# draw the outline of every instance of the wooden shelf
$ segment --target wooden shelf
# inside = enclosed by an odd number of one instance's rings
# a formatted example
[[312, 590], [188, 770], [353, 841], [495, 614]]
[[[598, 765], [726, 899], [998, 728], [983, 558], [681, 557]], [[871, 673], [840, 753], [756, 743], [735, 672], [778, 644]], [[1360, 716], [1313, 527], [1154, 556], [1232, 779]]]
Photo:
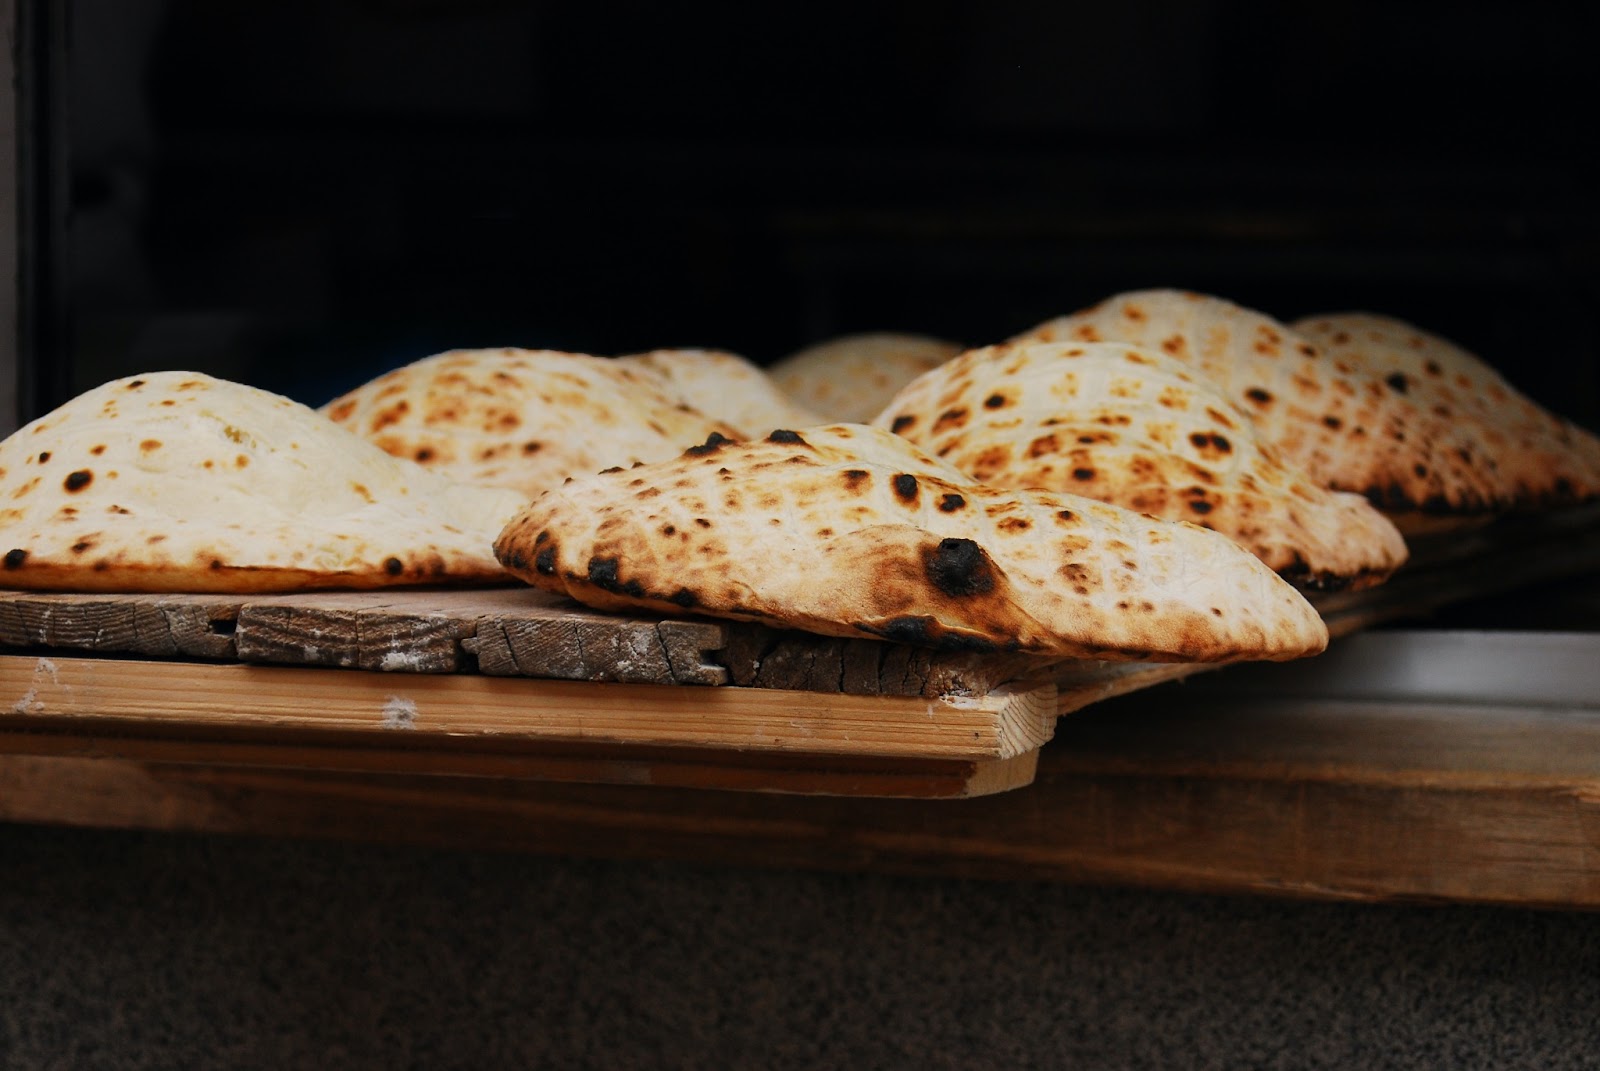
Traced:
[[731, 623], [596, 614], [524, 589], [256, 597], [0, 595], [0, 758], [0, 820], [399, 841], [453, 846], [1040, 880], [1106, 881], [1172, 888], [1324, 897], [1600, 907], [1600, 686], [1524, 701], [1471, 674], [1478, 665], [1504, 679], [1534, 664], [1547, 681], [1560, 665], [1600, 666], [1600, 641], [1584, 634], [1544, 661], [1508, 639], [1465, 660], [1430, 657], [1469, 685], [1419, 694], [1349, 690], [1348, 682], [1372, 678], [1348, 652], [1395, 648], [1402, 633], [1360, 634], [1374, 623], [1417, 617], [1449, 602], [1600, 568], [1594, 510], [1462, 534], [1421, 548], [1407, 568], [1381, 588], [1314, 599], [1338, 640], [1323, 658], [1190, 676], [1209, 666], [1079, 662], [1048, 665], [790, 633]]

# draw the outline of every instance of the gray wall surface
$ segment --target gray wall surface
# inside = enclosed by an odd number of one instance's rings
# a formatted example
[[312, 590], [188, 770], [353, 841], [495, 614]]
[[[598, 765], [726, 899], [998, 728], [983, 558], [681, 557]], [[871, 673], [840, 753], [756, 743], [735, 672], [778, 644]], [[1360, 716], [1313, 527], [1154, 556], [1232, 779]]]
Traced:
[[1469, 908], [1305, 903], [1031, 884], [782, 872], [204, 836], [96, 832], [0, 825], [0, 1068], [910, 1068], [1595, 1068], [1600, 1055], [1600, 915]]

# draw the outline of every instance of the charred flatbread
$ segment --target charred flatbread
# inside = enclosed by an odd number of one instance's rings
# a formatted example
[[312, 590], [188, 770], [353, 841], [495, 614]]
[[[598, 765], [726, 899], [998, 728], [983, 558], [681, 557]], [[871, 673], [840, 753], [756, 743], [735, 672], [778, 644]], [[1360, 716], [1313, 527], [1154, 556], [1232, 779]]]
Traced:
[[1516, 511], [1557, 508], [1600, 497], [1600, 438], [1540, 406], [1518, 390], [1481, 358], [1448, 340], [1394, 317], [1364, 311], [1314, 315], [1295, 322], [1293, 328], [1313, 343], [1333, 362], [1363, 368], [1392, 387], [1400, 387], [1419, 406], [1435, 417], [1451, 423], [1484, 461], [1493, 496]]
[[1248, 414], [1261, 439], [1325, 487], [1362, 494], [1401, 523], [1418, 516], [1489, 517], [1510, 507], [1494, 472], [1505, 460], [1487, 453], [1478, 433], [1419, 404], [1404, 380], [1380, 376], [1358, 361], [1329, 357], [1308, 339], [1272, 317], [1218, 297], [1179, 290], [1148, 290], [1120, 294], [1088, 309], [1038, 326], [1016, 339], [1030, 341], [1122, 341], [1149, 347], [1190, 365]]
[[533, 584], [599, 608], [703, 613], [838, 636], [872, 636], [948, 649], [1015, 651], [1059, 658], [1200, 661], [1295, 658], [1322, 650], [1327, 628], [1299, 592], [1222, 535], [1185, 523], [1160, 520], [1078, 496], [987, 488], [881, 428], [829, 424], [799, 431], [777, 430], [761, 441], [729, 442], [714, 438], [670, 461], [573, 480], [530, 504], [499, 536], [494, 551], [510, 571]]
[[1361, 496], [1324, 489], [1258, 441], [1249, 417], [1185, 365], [1154, 351], [1126, 343], [1012, 343], [970, 351], [927, 373], [902, 390], [875, 421], [983, 483], [1005, 488], [1038, 488], [1079, 494], [1163, 518], [1189, 521], [1227, 535], [1291, 581], [1320, 590], [1379, 583], [1406, 560], [1406, 548], [1400, 533]]

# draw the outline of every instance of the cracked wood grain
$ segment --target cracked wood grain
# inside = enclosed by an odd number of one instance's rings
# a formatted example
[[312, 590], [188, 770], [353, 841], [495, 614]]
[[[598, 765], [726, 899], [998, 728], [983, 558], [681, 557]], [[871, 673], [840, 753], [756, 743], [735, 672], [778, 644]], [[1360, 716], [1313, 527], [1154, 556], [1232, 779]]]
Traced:
[[59, 648], [150, 656], [230, 659], [235, 657], [234, 624], [243, 598], [238, 596], [112, 595], [40, 595], [18, 594], [0, 599], [0, 646]]

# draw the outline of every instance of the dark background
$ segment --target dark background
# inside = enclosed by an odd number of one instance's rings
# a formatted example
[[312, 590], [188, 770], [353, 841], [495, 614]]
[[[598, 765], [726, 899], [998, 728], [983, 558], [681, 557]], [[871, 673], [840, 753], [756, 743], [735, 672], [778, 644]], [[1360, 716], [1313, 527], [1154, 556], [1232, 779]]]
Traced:
[[1600, 296], [1600, 210], [1592, 164], [1593, 18], [1556, 5], [1139, 0], [1117, 4], [788, 0], [742, 6], [417, 0], [76, 0], [61, 34], [59, 138], [67, 169], [55, 260], [61, 328], [41, 357], [57, 367], [54, 402], [119, 374], [186, 365], [318, 402], [387, 368], [447, 347], [509, 344], [611, 353], [668, 345], [724, 346], [766, 363], [807, 343], [848, 331], [898, 328], [985, 344], [1128, 287], [1177, 285], [1216, 293], [1285, 318], [1358, 306], [1399, 315], [1476, 348], [1542, 401], [1590, 425], [1600, 423], [1593, 307]]

